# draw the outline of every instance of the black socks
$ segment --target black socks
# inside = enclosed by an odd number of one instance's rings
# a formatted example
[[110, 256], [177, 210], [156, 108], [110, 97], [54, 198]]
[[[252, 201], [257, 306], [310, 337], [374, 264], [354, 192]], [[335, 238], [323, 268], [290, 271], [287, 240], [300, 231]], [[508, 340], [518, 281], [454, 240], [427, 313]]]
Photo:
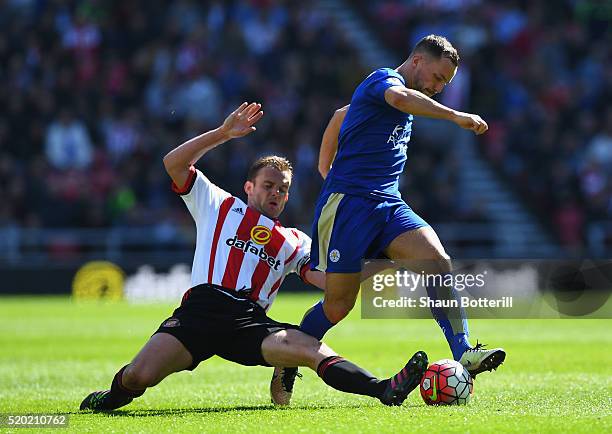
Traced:
[[375, 376], [349, 361], [339, 356], [330, 356], [321, 361], [317, 369], [317, 373], [323, 380], [328, 385], [340, 391], [374, 397], [380, 399], [386, 388], [388, 380], [379, 380]]
[[146, 389], [140, 390], [131, 390], [122, 385], [121, 380], [124, 370], [129, 365], [126, 365], [117, 372], [112, 381], [110, 392], [104, 400], [104, 404], [105, 409], [115, 409], [123, 406], [131, 402], [135, 398], [142, 396]]

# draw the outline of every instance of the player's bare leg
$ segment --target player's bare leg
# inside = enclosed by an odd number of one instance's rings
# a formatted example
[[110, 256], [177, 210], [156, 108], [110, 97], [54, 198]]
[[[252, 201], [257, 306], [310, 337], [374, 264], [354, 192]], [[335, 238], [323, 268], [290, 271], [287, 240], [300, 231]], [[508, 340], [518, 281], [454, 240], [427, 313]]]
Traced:
[[[360, 283], [360, 273], [326, 273], [326, 288], [324, 300], [318, 302], [310, 309], [306, 313], [300, 325], [300, 329], [309, 335], [320, 340], [329, 329], [346, 317], [355, 305]], [[270, 390], [273, 403], [286, 406], [290, 401], [296, 376], [299, 375], [297, 368], [292, 365], [287, 365], [275, 368], [270, 385]]]
[[113, 380], [109, 390], [94, 392], [88, 395], [80, 405], [80, 410], [109, 411], [129, 404], [133, 399], [142, 395], [148, 387], [155, 386], [170, 374], [187, 369], [192, 363], [192, 356], [178, 339], [168, 333], [156, 333], [149, 340], [129, 365], [125, 366], [118, 371]]
[[[505, 351], [501, 348], [487, 350], [480, 344], [472, 347], [467, 339], [468, 335], [467, 319], [463, 310], [459, 308], [432, 308], [432, 313], [445, 335], [453, 353], [454, 358], [464, 365], [473, 377], [483, 371], [496, 369], [505, 359]], [[418, 273], [423, 272], [427, 274], [446, 274], [452, 272], [452, 262], [450, 257], [445, 251], [436, 233], [431, 227], [427, 226], [403, 233], [394, 239], [385, 250], [385, 254], [391, 259], [402, 260], [409, 260], [408, 264], [413, 271]], [[455, 290], [444, 286], [427, 288], [428, 294], [439, 299], [451, 299], [456, 298]]]
[[122, 384], [129, 389], [140, 390], [157, 385], [161, 381], [170, 374], [181, 371], [189, 367], [192, 363], [192, 357], [190, 353], [176, 337], [166, 333], [157, 333], [151, 337], [147, 343], [136, 356], [130, 364], [125, 367], [122, 378]]
[[347, 316], [354, 307], [360, 286], [361, 277], [361, 273], [326, 273], [326, 288], [323, 305], [323, 309], [327, 317], [332, 323], [336, 324]]
[[324, 343], [298, 330], [287, 329], [269, 335], [262, 341], [262, 354], [265, 360], [272, 366], [305, 366], [315, 370], [321, 361], [327, 357], [338, 355], [333, 350]]
[[401, 405], [411, 391], [418, 386], [427, 368], [427, 355], [421, 351], [415, 353], [402, 370], [390, 378], [381, 380], [362, 368], [339, 356], [330, 347], [314, 338], [298, 330], [283, 330], [268, 336], [262, 343], [262, 355], [269, 364], [280, 367], [285, 366], [307, 366], [316, 372], [325, 383], [336, 389], [345, 392], [369, 396], [379, 399], [384, 405]]
[[439, 238], [435, 232], [431, 227], [427, 226], [410, 231], [404, 232], [394, 239], [384, 251], [387, 256], [392, 259], [429, 260], [423, 263], [423, 267], [428, 267], [434, 272], [440, 269], [448, 268], [450, 271], [450, 257], [446, 252]]

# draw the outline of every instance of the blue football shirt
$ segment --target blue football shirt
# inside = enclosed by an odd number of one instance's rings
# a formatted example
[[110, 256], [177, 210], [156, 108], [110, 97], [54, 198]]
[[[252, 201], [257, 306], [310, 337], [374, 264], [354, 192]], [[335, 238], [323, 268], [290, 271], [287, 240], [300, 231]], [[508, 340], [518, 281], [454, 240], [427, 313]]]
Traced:
[[389, 87], [406, 84], [403, 78], [395, 69], [382, 68], [373, 72], [358, 86], [353, 95], [350, 106], [342, 125], [339, 135], [338, 150], [330, 171], [324, 183], [321, 195], [336, 192], [383, 199], [397, 199], [400, 195], [398, 185], [399, 176], [402, 172], [407, 158], [406, 153], [411, 134], [413, 116], [393, 108], [385, 101], [384, 94]]

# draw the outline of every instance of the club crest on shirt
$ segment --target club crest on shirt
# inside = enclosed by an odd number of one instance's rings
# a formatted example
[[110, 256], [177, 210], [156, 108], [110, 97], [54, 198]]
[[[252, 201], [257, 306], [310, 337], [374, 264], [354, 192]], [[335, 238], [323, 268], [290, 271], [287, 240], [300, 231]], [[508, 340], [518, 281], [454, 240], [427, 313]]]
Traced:
[[408, 143], [410, 141], [411, 131], [411, 126], [409, 122], [404, 125], [399, 124], [395, 126], [386, 143], [393, 143], [393, 149], [398, 149], [405, 155], [407, 151]]
[[168, 318], [162, 325], [162, 327], [175, 327], [180, 326], [180, 320], [177, 318]]

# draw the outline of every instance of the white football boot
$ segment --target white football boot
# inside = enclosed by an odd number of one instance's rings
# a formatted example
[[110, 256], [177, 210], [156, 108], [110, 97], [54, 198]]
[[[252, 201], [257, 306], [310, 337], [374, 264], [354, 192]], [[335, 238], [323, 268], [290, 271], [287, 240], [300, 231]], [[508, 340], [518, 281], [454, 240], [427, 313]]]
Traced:
[[468, 371], [473, 378], [478, 374], [485, 371], [491, 371], [498, 368], [505, 361], [506, 353], [502, 348], [486, 349], [484, 344], [477, 343], [475, 347], [466, 350], [459, 361]]
[[274, 370], [270, 385], [270, 390], [271, 400], [273, 404], [282, 406], [289, 405], [291, 398], [296, 375], [298, 378], [303, 376], [298, 372], [298, 368], [291, 368], [275, 367]]

